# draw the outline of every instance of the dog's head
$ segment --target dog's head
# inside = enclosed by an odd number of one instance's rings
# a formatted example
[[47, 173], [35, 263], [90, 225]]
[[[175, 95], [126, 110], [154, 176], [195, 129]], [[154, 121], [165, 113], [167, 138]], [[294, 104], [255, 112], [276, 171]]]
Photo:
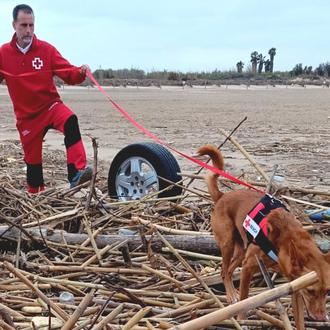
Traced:
[[318, 274], [319, 280], [312, 285], [304, 289], [300, 290], [309, 318], [318, 321], [324, 321], [328, 319], [326, 308], [326, 302], [328, 294], [330, 290], [330, 254], [327, 255], [320, 253], [316, 256], [302, 249], [294, 244], [294, 241], [289, 243], [288, 257], [285, 263], [286, 271], [288, 273], [288, 277], [292, 276], [292, 279], [302, 275], [313, 270]]
[[308, 316], [312, 319], [318, 321], [324, 321], [328, 319], [326, 308], [326, 301], [328, 293], [330, 290], [330, 264], [329, 262], [330, 256], [320, 253], [316, 256], [311, 253], [301, 249], [300, 247], [291, 242], [289, 250], [290, 261], [291, 263], [291, 268], [296, 274], [302, 275], [313, 270], [318, 274], [319, 280], [314, 284], [306, 288], [301, 290], [301, 292]]
[[313, 285], [301, 290], [301, 292], [306, 309], [309, 318], [316, 321], [325, 321], [329, 319], [326, 309], [326, 301], [329, 288], [327, 288], [319, 281]]
[[281, 212], [281, 214], [274, 214], [278, 219], [270, 219], [268, 226], [269, 235], [276, 244], [279, 252], [279, 266], [284, 275], [291, 280], [303, 275], [311, 271], [315, 271], [318, 275], [319, 281], [312, 285], [300, 291], [302, 295], [309, 317], [315, 320], [322, 321], [327, 319], [326, 304], [327, 295], [330, 290], [330, 253], [322, 254], [318, 248], [310, 234], [302, 228], [301, 223], [291, 215]]

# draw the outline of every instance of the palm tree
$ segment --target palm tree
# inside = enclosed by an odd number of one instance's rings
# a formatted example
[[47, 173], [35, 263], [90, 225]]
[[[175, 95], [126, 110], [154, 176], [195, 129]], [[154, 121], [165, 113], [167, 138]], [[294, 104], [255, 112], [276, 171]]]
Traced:
[[270, 72], [270, 65], [271, 63], [269, 59], [268, 59], [264, 62], [265, 68], [265, 72]]
[[258, 65], [258, 73], [260, 74], [262, 72], [265, 58], [265, 56], [263, 56], [260, 52], [260, 55], [259, 53], [257, 57]]
[[251, 53], [251, 57], [252, 69], [252, 73], [255, 74], [256, 74], [257, 68], [258, 57], [258, 53], [259, 52], [255, 51]]
[[242, 73], [243, 67], [244, 67], [244, 63], [241, 61], [240, 61], [236, 63], [237, 71], [238, 73]]
[[270, 72], [273, 72], [273, 69], [274, 57], [276, 54], [276, 48], [271, 48], [268, 53], [270, 56]]

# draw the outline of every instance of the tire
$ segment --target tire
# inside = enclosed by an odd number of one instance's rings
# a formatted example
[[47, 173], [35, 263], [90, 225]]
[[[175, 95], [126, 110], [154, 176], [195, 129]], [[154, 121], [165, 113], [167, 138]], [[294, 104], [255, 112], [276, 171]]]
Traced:
[[[172, 182], [177, 182], [181, 180], [181, 176], [176, 173], [180, 173], [180, 168], [174, 156], [164, 147], [155, 143], [146, 142], [142, 143], [131, 144], [122, 149], [115, 157], [112, 162], [109, 170], [108, 181], [108, 192], [111, 197], [123, 200], [134, 200], [139, 199], [150, 193], [162, 190], [172, 184], [163, 180], [160, 177], [164, 178]], [[174, 185], [173, 187], [158, 194], [157, 197], [169, 197], [181, 195], [182, 188]]]

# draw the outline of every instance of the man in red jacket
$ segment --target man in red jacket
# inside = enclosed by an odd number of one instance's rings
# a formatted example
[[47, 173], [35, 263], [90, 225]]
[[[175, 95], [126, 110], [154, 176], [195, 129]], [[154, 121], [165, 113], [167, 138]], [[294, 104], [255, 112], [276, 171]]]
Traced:
[[67, 154], [68, 178], [72, 188], [90, 179], [92, 174], [92, 168], [86, 165], [86, 155], [80, 133], [77, 117], [61, 100], [53, 80], [55, 74], [70, 85], [82, 83], [86, 77], [86, 70], [90, 69], [85, 65], [78, 67], [72, 65], [49, 43], [39, 40], [34, 33], [34, 14], [32, 8], [27, 5], [17, 5], [13, 11], [13, 26], [15, 33], [11, 41], [0, 48], [0, 80], [5, 79], [13, 105], [16, 118], [16, 123], [24, 153], [24, 159], [27, 165], [27, 184], [29, 193], [35, 193], [45, 190], [42, 167], [42, 141], [48, 129], [52, 128], [60, 131], [64, 134], [64, 138]]

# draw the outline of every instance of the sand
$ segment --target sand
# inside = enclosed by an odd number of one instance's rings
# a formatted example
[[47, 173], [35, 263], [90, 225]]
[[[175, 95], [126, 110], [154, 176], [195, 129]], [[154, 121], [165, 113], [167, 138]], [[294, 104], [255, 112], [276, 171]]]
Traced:
[[[290, 182], [306, 187], [327, 189], [330, 183], [330, 149], [329, 145], [330, 135], [329, 129], [330, 119], [330, 89], [312, 86], [300, 87], [283, 87], [251, 86], [248, 90], [245, 86], [211, 87], [180, 88], [176, 87], [150, 88], [105, 88], [109, 95], [123, 108], [141, 124], [153, 133], [176, 148], [190, 155], [200, 146], [207, 143], [220, 144], [225, 138], [219, 133], [219, 128], [230, 131], [246, 116], [248, 118], [235, 134], [237, 139], [263, 168], [270, 174], [274, 165], [279, 164], [278, 174], [283, 175]], [[110, 165], [112, 159], [119, 150], [128, 144], [151, 140], [133, 126], [119, 113], [114, 108], [96, 88], [67, 87], [59, 90], [63, 100], [78, 116], [82, 134], [89, 159], [93, 157], [92, 147], [88, 134], [97, 138], [99, 146], [99, 158]], [[11, 102], [5, 86], [1, 85], [0, 90], [0, 142], [18, 139]], [[233, 146], [228, 141], [222, 149], [226, 158], [227, 170], [235, 175], [245, 172], [252, 179], [257, 179], [259, 175]], [[64, 150], [63, 138], [59, 133], [49, 132], [45, 139], [45, 147], [54, 150]], [[175, 155], [183, 171], [194, 171], [197, 167], [186, 159]]]

